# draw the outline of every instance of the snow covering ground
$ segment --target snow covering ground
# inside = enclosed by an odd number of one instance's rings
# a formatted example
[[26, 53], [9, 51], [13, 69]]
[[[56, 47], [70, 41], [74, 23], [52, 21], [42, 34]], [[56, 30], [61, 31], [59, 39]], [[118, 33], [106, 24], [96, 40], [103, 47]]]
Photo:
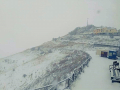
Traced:
[[[114, 82], [116, 83], [112, 83], [110, 79], [110, 75], [109, 66], [110, 64], [111, 66], [114, 60], [112, 60], [98, 56], [97, 54], [96, 56], [96, 51], [87, 51], [92, 57], [92, 59], [89, 63], [89, 67], [87, 67], [85, 68], [85, 72], [78, 76], [80, 77], [78, 78], [77, 79], [73, 84], [72, 86], [72, 90], [120, 90], [120, 83]], [[115, 60], [118, 61], [120, 64], [120, 60]]]
[[[71, 42], [65, 43], [67, 42], [57, 42], [57, 45], [56, 42], [48, 42], [43, 45], [38, 47], [36, 47], [29, 49], [17, 54], [1, 59], [0, 60], [0, 90], [32, 90], [48, 85], [52, 83], [55, 79], [59, 81], [67, 77], [68, 72], [73, 69], [81, 63], [81, 60], [85, 60], [87, 57], [87, 53], [86, 55], [83, 51], [79, 51], [82, 49], [82, 45]], [[77, 52], [78, 46], [80, 50], [78, 50]]]
[[[78, 79], [73, 85], [73, 90], [80, 90], [80, 87], [82, 90], [90, 89], [88, 90], [99, 89], [104, 90], [109, 89], [113, 90], [120, 88], [120, 85], [116, 83], [111, 83], [110, 77], [110, 73], [108, 67], [113, 61], [105, 58], [101, 58], [101, 57], [95, 55], [95, 51], [91, 51], [93, 50], [105, 48], [103, 49], [112, 49], [108, 47], [94, 47], [93, 43], [97, 43], [99, 42], [112, 44], [113, 43], [116, 45], [118, 45], [119, 40], [120, 42], [120, 37], [114, 37], [112, 40], [110, 37], [106, 36], [93, 36], [95, 37], [84, 35], [67, 35], [65, 36], [60, 38], [54, 39], [51, 41], [47, 42], [40, 46], [34, 47], [17, 54], [1, 59], [0, 60], [0, 90], [30, 90], [28, 87], [33, 87], [31, 90], [33, 90], [33, 88], [37, 88], [45, 86], [41, 83], [37, 85], [35, 83], [37, 80], [42, 82], [49, 81], [49, 78], [47, 81], [46, 78], [42, 81], [40, 79], [40, 77], [44, 77], [46, 74], [48, 69], [53, 69], [51, 68], [54, 62], [58, 62], [68, 55], [70, 54], [69, 50], [80, 50], [84, 51], [89, 50], [90, 55], [92, 56], [93, 60], [91, 60], [89, 64], [91, 66], [88, 68], [86, 68], [85, 73], [84, 73], [79, 77], [82, 79]], [[116, 48], [112, 48], [115, 49], [116, 51]], [[75, 84], [75, 88], [74, 86]]]
[[[5, 59], [1, 60], [0, 66], [1, 65], [0, 67], [0, 71], [3, 71], [1, 69], [2, 69], [2, 67], [4, 72], [1, 72], [0, 74], [0, 90], [17, 90], [21, 89], [20, 90], [28, 85], [40, 76], [44, 75], [46, 72], [46, 67], [50, 64], [54, 62], [56, 60], [58, 60], [64, 57], [66, 55], [64, 54], [59, 53], [59, 51], [55, 51], [54, 53], [51, 53], [45, 56], [41, 56], [38, 58], [34, 59], [34, 54], [30, 56], [31, 55], [27, 56], [27, 54], [24, 58], [24, 55], [20, 56], [20, 57], [18, 56], [22, 54], [14, 55], [14, 56], [9, 58], [9, 59], [5, 58], [7, 59], [3, 60]], [[13, 61], [11, 64], [10, 62], [6, 63], [5, 64], [5, 60], [9, 60], [9, 61], [14, 60], [14, 64]], [[33, 62], [32, 60], [33, 58]], [[24, 64], [23, 62], [24, 60]], [[26, 60], [26, 64], [25, 62]], [[50, 70], [50, 67], [49, 68]], [[23, 76], [24, 75], [26, 76]]]

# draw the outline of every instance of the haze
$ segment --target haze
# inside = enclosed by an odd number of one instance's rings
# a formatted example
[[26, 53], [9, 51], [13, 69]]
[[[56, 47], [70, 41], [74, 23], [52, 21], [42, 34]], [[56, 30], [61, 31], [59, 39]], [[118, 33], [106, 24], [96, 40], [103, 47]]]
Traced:
[[38, 46], [45, 42], [52, 40], [52, 38], [56, 38], [60, 36], [66, 35], [69, 32], [73, 30], [77, 27], [82, 27], [87, 25], [87, 17], [88, 19], [88, 24], [92, 24], [96, 26], [107, 26], [114, 27], [118, 29], [120, 29], [120, 4], [119, 6], [120, 1], [118, 0], [0, 0], [0, 58], [2, 58], [22, 51], [32, 47]]

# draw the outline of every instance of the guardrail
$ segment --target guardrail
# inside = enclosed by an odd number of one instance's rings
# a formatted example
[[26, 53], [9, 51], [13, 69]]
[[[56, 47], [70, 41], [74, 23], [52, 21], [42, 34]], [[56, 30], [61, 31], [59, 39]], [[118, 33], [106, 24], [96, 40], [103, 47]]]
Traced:
[[99, 46], [106, 47], [113, 47], [117, 48], [120, 47], [119, 45], [115, 45], [103, 44], [98, 44], [94, 43], [95, 48], [96, 47], [101, 47]]
[[85, 71], [83, 70], [86, 65], [88, 68], [88, 64], [92, 57], [89, 58], [87, 58], [81, 65], [74, 69], [70, 77], [67, 78], [61, 81], [54, 85], [52, 84], [45, 86], [34, 90], [57, 90], [57, 89], [59, 85], [60, 84], [64, 82], [65, 86], [63, 89], [63, 90], [68, 89], [70, 89], [70, 87], [72, 83], [73, 81], [74, 83], [74, 79], [75, 81], [78, 75], [78, 74], [82, 74], [80, 73]]

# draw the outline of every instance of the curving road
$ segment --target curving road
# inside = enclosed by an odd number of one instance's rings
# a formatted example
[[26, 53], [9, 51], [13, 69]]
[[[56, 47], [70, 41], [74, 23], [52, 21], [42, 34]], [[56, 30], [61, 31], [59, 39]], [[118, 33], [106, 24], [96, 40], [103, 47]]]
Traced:
[[[92, 57], [92, 59], [89, 63], [89, 67], [86, 67], [84, 70], [86, 71], [80, 75], [79, 74], [79, 78], [74, 82], [72, 86], [72, 90], [120, 90], [120, 83], [112, 83], [110, 79], [109, 65], [111, 65], [114, 60], [112, 60], [105, 58], [95, 55], [96, 52], [94, 51], [87, 51]], [[119, 62], [120, 64], [120, 60], [116, 60]]]

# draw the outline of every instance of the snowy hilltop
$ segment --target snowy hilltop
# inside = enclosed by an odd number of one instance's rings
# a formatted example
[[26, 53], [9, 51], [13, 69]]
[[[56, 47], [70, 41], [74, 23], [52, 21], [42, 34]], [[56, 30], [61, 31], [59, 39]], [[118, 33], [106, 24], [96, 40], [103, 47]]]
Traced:
[[85, 33], [93, 32], [93, 30], [96, 30], [94, 29], [98, 28], [93, 25], [87, 25], [89, 26], [81, 27], [77, 27], [72, 31], [68, 34], [73, 35], [79, 35]]
[[91, 26], [84, 27], [77, 27], [77, 28], [66, 35], [61, 37], [55, 38], [53, 38], [53, 40], [43, 43], [42, 45], [31, 48], [24, 51], [8, 57], [1, 59], [0, 60], [0, 90], [33, 90], [53, 83], [54, 82], [58, 82], [64, 79], [70, 75], [72, 71], [88, 58], [91, 56], [89, 54], [84, 51], [89, 50], [95, 50], [94, 43], [98, 43], [98, 42], [102, 43], [106, 43], [110, 44], [114, 42], [114, 44], [118, 45], [118, 42], [120, 42], [120, 37], [118, 36], [114, 36], [114, 38], [111, 38], [111, 37], [107, 35], [101, 36], [102, 35], [85, 34], [85, 32], [92, 32], [92, 31], [97, 28], [93, 25], [89, 25]]
[[[100, 30], [105, 30], [104, 33], [108, 33], [109, 31], [113, 31], [112, 34], [114, 32], [115, 33], [119, 31], [118, 29], [117, 31], [117, 29], [113, 27], [101, 26], [97, 27], [99, 26], [89, 25], [88, 26], [80, 27], [76, 27], [73, 31], [69, 32], [69, 35], [74, 35], [87, 34], [94, 34], [95, 32], [93, 31], [97, 30], [100, 31], [98, 30], [102, 31]], [[107, 31], [106, 32], [106, 30], [107, 30]], [[102, 33], [102, 32], [101, 31], [101, 33]]]

